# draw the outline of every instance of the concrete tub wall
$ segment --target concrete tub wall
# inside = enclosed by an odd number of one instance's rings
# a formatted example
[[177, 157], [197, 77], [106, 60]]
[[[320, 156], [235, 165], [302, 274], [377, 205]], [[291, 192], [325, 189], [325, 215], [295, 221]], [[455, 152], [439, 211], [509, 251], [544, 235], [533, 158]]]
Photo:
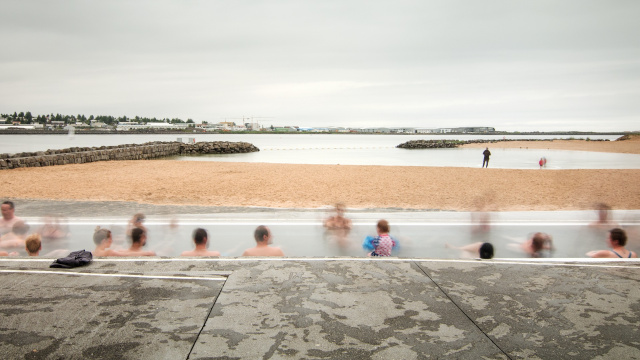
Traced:
[[201, 142], [193, 144], [185, 144], [178, 142], [157, 142], [94, 148], [72, 148], [57, 150], [49, 150], [45, 152], [10, 154], [0, 154], [0, 170], [25, 167], [36, 167], [71, 164], [78, 164], [98, 161], [121, 160], [133, 160], [154, 159], [179, 155], [212, 154], [241, 153], [259, 151], [257, 147], [249, 143], [239, 142]]

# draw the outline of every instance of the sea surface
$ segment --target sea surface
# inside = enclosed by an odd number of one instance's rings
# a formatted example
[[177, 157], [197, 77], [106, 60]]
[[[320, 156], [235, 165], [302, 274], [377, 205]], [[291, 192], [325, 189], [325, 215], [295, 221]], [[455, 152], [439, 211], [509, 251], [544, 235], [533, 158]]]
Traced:
[[[422, 149], [412, 150], [395, 148], [400, 144], [410, 140], [446, 140], [491, 140], [510, 139], [515, 140], [538, 139], [568, 139], [568, 135], [423, 135], [315, 134], [198, 134], [181, 135], [148, 135], [132, 134], [100, 135], [76, 135], [72, 137], [65, 135], [0, 135], [0, 153], [32, 152], [75, 147], [109, 146], [127, 144], [140, 144], [152, 141], [176, 141], [179, 137], [186, 141], [190, 138], [196, 141], [242, 141], [251, 143], [260, 148], [260, 152], [241, 154], [190, 156], [172, 158], [179, 161], [208, 161], [313, 164], [370, 165], [464, 167], [482, 167], [482, 149]], [[493, 168], [514, 169], [537, 169], [540, 157], [547, 158], [547, 169], [640, 169], [640, 155], [540, 149], [491, 149], [491, 144], [487, 144], [492, 153], [489, 166]], [[590, 140], [614, 140], [620, 136], [614, 135], [589, 135]]]

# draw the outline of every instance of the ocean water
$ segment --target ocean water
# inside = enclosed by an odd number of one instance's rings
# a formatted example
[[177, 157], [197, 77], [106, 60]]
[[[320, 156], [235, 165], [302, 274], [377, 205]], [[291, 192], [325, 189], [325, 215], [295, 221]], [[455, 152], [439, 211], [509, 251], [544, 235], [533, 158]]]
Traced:
[[[239, 141], [250, 142], [262, 150], [256, 153], [175, 157], [177, 161], [211, 161], [310, 164], [375, 165], [482, 167], [482, 149], [424, 149], [412, 150], [395, 148], [398, 144], [411, 140], [422, 139], [431, 140], [447, 139], [462, 140], [485, 139], [501, 139], [505, 138], [514, 140], [567, 138], [569, 136], [489, 135], [398, 135], [336, 134], [217, 134], [161, 135], [117, 134], [115, 135], [77, 135], [71, 138], [66, 135], [0, 135], [0, 153], [10, 153], [40, 151], [73, 147], [108, 146], [126, 144], [139, 144], [152, 141], [175, 141], [178, 137], [187, 138], [191, 136], [197, 141]], [[512, 169], [538, 169], [538, 159], [547, 157], [547, 169], [640, 169], [640, 155], [632, 154], [598, 153], [578, 151], [519, 149], [493, 149], [488, 145], [492, 153], [489, 167]], [[592, 140], [601, 139], [614, 140], [619, 136], [611, 135], [589, 136]]]

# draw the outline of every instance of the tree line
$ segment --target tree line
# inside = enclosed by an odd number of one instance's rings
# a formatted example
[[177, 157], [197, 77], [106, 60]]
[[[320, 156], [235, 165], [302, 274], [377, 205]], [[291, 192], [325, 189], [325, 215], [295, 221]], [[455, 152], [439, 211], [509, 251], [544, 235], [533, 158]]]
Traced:
[[38, 123], [44, 125], [53, 121], [63, 121], [67, 124], [74, 124], [78, 122], [84, 123], [88, 125], [94, 120], [109, 125], [115, 126], [119, 122], [136, 122], [140, 123], [155, 122], [165, 122], [174, 124], [179, 123], [194, 123], [193, 119], [188, 119], [185, 121], [179, 118], [165, 118], [159, 119], [155, 117], [151, 118], [138, 116], [132, 117], [123, 116], [119, 117], [116, 117], [108, 115], [91, 115], [88, 117], [83, 114], [73, 115], [52, 114], [38, 115], [34, 117], [30, 111], [24, 112], [15, 112], [12, 114], [0, 114], [0, 118], [5, 119], [4, 123], [11, 124], [18, 121], [21, 124], [29, 124]]

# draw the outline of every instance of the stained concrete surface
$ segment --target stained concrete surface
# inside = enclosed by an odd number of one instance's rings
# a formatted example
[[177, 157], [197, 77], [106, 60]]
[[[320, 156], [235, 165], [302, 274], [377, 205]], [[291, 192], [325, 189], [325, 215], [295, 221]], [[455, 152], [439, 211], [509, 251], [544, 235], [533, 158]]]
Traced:
[[154, 258], [148, 259], [98, 259], [86, 267], [68, 270], [48, 269], [50, 260], [0, 259], [0, 354], [7, 359], [109, 358], [141, 359], [374, 359], [481, 358], [491, 359], [542, 358], [640, 358], [640, 270], [639, 262], [565, 263], [513, 261], [446, 261], [402, 259], [173, 259]]

